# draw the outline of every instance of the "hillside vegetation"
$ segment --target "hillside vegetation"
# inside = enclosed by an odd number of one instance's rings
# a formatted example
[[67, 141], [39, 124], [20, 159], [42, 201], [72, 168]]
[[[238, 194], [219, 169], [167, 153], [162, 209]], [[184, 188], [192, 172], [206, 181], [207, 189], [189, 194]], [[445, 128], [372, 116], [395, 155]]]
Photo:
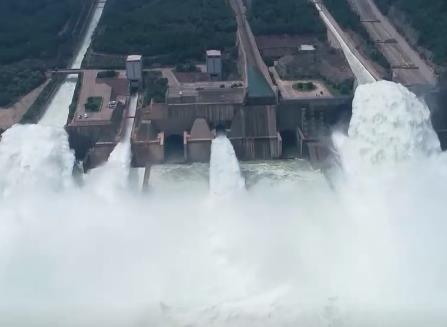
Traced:
[[0, 0], [0, 106], [5, 106], [15, 101], [20, 96], [27, 93], [40, 84], [45, 80], [44, 72], [47, 66], [63, 61], [70, 55], [72, 50], [71, 45], [73, 29], [77, 22], [81, 12], [89, 0]]
[[235, 34], [237, 27], [233, 13], [226, 0], [171, 0], [167, 1], [153, 0], [135, 0], [131, 1], [109, 0], [104, 11], [93, 46], [94, 51], [112, 54], [140, 53], [147, 57], [157, 56], [160, 64], [174, 64], [180, 61], [204, 59], [205, 50], [211, 48], [223, 49], [233, 47], [235, 43]]
[[376, 0], [377, 5], [384, 13], [388, 13], [389, 9], [393, 6], [404, 12], [413, 28], [419, 31], [419, 38], [418, 43], [432, 51], [435, 62], [439, 64], [447, 64], [447, 1], [445, 0]]
[[319, 17], [319, 15], [313, 4], [306, 0], [253, 0], [251, 6], [249, 16], [250, 24], [255, 35], [284, 34], [309, 34], [321, 36], [326, 32], [325, 28]]

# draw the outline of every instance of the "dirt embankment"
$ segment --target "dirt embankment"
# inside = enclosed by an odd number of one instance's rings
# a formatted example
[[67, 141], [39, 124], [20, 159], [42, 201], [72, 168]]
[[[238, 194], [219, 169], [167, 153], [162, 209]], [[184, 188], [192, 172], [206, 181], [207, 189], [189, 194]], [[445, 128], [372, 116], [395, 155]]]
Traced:
[[12, 105], [6, 108], [0, 107], [0, 134], [4, 131], [9, 128], [15, 124], [19, 123], [22, 118], [27, 111], [38, 97], [50, 80], [48, 79], [46, 82], [23, 97], [19, 101]]

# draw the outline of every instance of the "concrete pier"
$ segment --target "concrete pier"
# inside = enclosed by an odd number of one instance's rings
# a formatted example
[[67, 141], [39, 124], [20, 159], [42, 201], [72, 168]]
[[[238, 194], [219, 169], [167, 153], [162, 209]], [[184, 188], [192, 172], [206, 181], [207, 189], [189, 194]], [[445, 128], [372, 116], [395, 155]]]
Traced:
[[191, 130], [191, 133], [185, 132], [186, 154], [186, 161], [191, 162], [209, 162], [211, 153], [211, 143], [214, 137], [205, 119], [201, 118], [197, 118], [194, 123]]

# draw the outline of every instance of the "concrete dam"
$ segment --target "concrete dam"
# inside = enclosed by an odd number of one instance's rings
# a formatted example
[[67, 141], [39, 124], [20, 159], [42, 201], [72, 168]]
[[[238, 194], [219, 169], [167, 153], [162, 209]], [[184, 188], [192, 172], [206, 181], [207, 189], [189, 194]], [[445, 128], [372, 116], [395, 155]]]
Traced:
[[[126, 119], [135, 118], [131, 134], [132, 166], [143, 167], [161, 163], [206, 162], [210, 161], [211, 143], [218, 131], [224, 131], [231, 142], [239, 160], [266, 160], [293, 157], [310, 158], [316, 162], [323, 161], [328, 153], [330, 129], [345, 118], [347, 123], [351, 110], [352, 96], [316, 95], [301, 95], [295, 98], [283, 97], [283, 91], [262, 58], [249, 24], [245, 15], [245, 8], [241, 1], [234, 0], [230, 2], [236, 15], [238, 27], [237, 34], [238, 64], [239, 80], [225, 81], [213, 77], [213, 73], [219, 77], [222, 71], [209, 72], [221, 65], [220, 51], [213, 50], [207, 51], [207, 72], [210, 78], [204, 81], [182, 81], [172, 69], [164, 68], [157, 70], [168, 82], [163, 101], [144, 102], [144, 70], [141, 56], [129, 56], [125, 71], [119, 71], [116, 76], [102, 77], [103, 72], [92, 70], [58, 70], [53, 73], [79, 74], [78, 96], [74, 103], [76, 110], [67, 123], [71, 147], [75, 149], [77, 158], [83, 160], [86, 169], [93, 168], [106, 161], [113, 149], [122, 137]], [[86, 113], [83, 103], [99, 95], [102, 99], [102, 109], [95, 113]], [[129, 115], [129, 99], [131, 92], [140, 94], [135, 115]]]
[[[117, 71], [107, 77], [108, 71], [79, 69], [55, 70], [53, 74], [79, 74], [78, 84], [66, 128], [69, 134], [70, 146], [75, 150], [77, 159], [82, 160], [87, 170], [104, 163], [122, 138], [129, 119], [133, 121], [130, 137], [133, 167], [143, 167], [164, 163], [209, 162], [212, 141], [219, 132], [224, 132], [233, 145], [238, 159], [247, 161], [286, 158], [306, 158], [317, 168], [323, 165], [332, 151], [331, 135], [334, 129], [345, 131], [351, 116], [353, 96], [328, 91], [329, 87], [319, 87], [313, 92], [295, 92], [291, 81], [285, 81], [279, 75], [275, 67], [267, 67], [246, 17], [246, 8], [241, 0], [231, 0], [231, 5], [235, 14], [238, 27], [236, 37], [238, 78], [234, 80], [222, 80], [222, 55], [220, 50], [208, 50], [206, 54], [206, 66], [190, 79], [170, 68], [164, 68], [148, 70], [143, 69], [143, 57], [131, 54], [126, 61], [126, 70]], [[355, 85], [374, 82], [377, 78], [345, 41], [343, 33], [329, 14], [315, 3], [327, 27], [328, 39], [335, 40], [335, 48], [342, 52], [355, 79]], [[166, 80], [166, 89], [161, 99], [146, 101], [147, 83], [145, 75], [156, 73]], [[304, 45], [297, 58], [304, 63], [315, 64], [314, 46]], [[84, 105], [94, 98], [102, 98], [98, 112], [87, 112]], [[129, 108], [131, 94], [137, 94], [136, 108]]]

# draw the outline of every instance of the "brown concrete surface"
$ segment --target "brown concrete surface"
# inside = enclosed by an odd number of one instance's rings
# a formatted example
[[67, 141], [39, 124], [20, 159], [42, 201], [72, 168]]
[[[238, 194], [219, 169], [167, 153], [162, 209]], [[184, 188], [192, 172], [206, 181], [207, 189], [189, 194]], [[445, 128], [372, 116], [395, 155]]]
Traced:
[[[270, 70], [274, 77], [278, 87], [281, 93], [282, 98], [288, 100], [292, 99], [309, 98], [328, 97], [332, 97], [333, 95], [322, 81], [312, 79], [306, 80], [295, 80], [297, 81], [282, 80], [278, 74], [278, 73], [274, 67], [271, 67]], [[293, 85], [297, 82], [309, 82], [309, 81], [313, 83], [318, 88], [311, 91], [305, 92], [299, 91], [293, 88]]]
[[[98, 70], [84, 70], [81, 90], [79, 96], [76, 112], [71, 125], [84, 124], [94, 124], [100, 121], [110, 121], [114, 110], [108, 107], [110, 101], [114, 100], [115, 102], [119, 97], [124, 97], [123, 101], [127, 101], [126, 97], [129, 95], [128, 86], [128, 82], [122, 71], [118, 78], [106, 79], [97, 79], [96, 77]], [[101, 109], [97, 112], [85, 111], [85, 105], [89, 97], [102, 97], [103, 99]], [[89, 116], [87, 118], [83, 117], [85, 113]]]
[[15, 124], [19, 123], [23, 116], [38, 97], [44, 88], [48, 84], [49, 78], [45, 83], [40, 86], [21, 98], [14, 104], [8, 107], [0, 107], [0, 130], [5, 130], [9, 128]]
[[187, 161], [194, 162], [209, 162], [210, 158], [211, 150], [211, 143], [214, 136], [213, 136], [205, 119], [199, 118], [194, 121], [190, 134], [186, 134], [186, 151]]
[[296, 80], [309, 79], [324, 80], [335, 85], [354, 78], [355, 77], [345, 57], [344, 53], [340, 50], [334, 50], [325, 42], [314, 39], [310, 44], [314, 45], [316, 50], [311, 52], [299, 51], [292, 55], [285, 55], [275, 62], [275, 69], [282, 80]]
[[226, 88], [214, 87], [210, 87], [209, 83], [202, 88], [198, 87], [199, 84], [190, 85], [189, 87], [184, 85], [179, 88], [172, 87], [168, 89], [167, 102], [170, 104], [216, 103], [242, 104], [244, 100], [245, 94], [244, 88], [240, 87], [236, 88], [230, 88], [231, 83], [222, 83], [224, 85], [228, 84]]
[[[409, 44], [406, 40], [396, 29], [390, 22], [388, 18], [382, 14], [375, 4], [373, 0], [347, 0], [360, 16], [368, 32], [371, 36], [373, 40], [379, 41], [379, 47], [392, 66], [416, 66], [418, 69], [393, 69], [394, 75], [394, 80], [406, 85], [428, 84], [432, 85], [436, 85], [436, 77], [433, 70], [419, 55]], [[395, 43], [382, 43], [387, 40], [393, 40], [398, 41]]]
[[[164, 119], [164, 108], [160, 108], [166, 104], [157, 104], [155, 103], [150, 106], [143, 108], [137, 110], [131, 136], [131, 144], [133, 156], [133, 161], [132, 163], [134, 167], [147, 167], [147, 165], [164, 162], [164, 157], [165, 153], [164, 148], [165, 132], [159, 132], [154, 126], [152, 119]], [[153, 111], [160, 111], [158, 114]]]

